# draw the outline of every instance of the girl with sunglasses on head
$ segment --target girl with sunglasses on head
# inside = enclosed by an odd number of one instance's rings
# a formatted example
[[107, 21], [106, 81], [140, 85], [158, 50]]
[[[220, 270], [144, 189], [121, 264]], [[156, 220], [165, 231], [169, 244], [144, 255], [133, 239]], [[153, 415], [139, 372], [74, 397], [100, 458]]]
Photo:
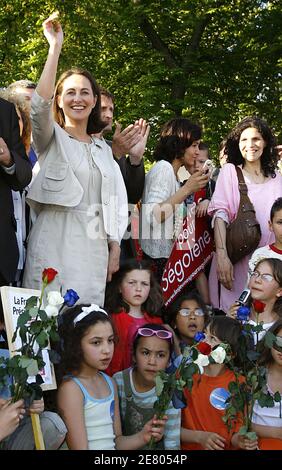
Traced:
[[[262, 407], [256, 402], [254, 406], [252, 420], [252, 427], [259, 438], [259, 448], [262, 450], [282, 450], [282, 428], [281, 405], [281, 401], [275, 402], [275, 407]], [[271, 349], [263, 342], [263, 339], [259, 345], [259, 350], [261, 354], [259, 361], [261, 365], [265, 366], [267, 370], [267, 385], [269, 393], [273, 395], [278, 391], [282, 396], [282, 319], [277, 320], [268, 331], [277, 337]]]
[[[147, 421], [154, 416], [154, 412], [153, 405], [157, 398], [155, 389], [157, 373], [161, 370], [165, 370], [168, 366], [173, 348], [172, 337], [172, 332], [166, 329], [164, 325], [158, 325], [150, 323], [144, 325], [137, 330], [133, 344], [133, 366], [125, 370], [115, 373], [114, 378], [117, 384], [120, 403], [120, 409], [123, 433], [125, 435], [130, 435], [139, 432]], [[171, 403], [166, 412], [168, 420], [165, 425], [163, 439], [158, 442], [156, 449], [180, 449], [180, 410], [175, 409]], [[146, 445], [143, 449], [149, 448]]]
[[[250, 316], [248, 322], [254, 326], [258, 323], [262, 323], [264, 331], [258, 334], [258, 338], [254, 338], [256, 341], [261, 339], [266, 331], [272, 326], [275, 321], [282, 317], [282, 261], [275, 258], [267, 258], [259, 261], [256, 265], [254, 271], [250, 273], [249, 285], [251, 296]], [[237, 302], [230, 307], [230, 309], [227, 315], [236, 318], [238, 310], [240, 306]], [[261, 308], [257, 308], [258, 302], [261, 304]]]
[[173, 328], [175, 335], [174, 334], [175, 350], [176, 354], [179, 354], [181, 349], [187, 345], [192, 345], [194, 342], [194, 338], [197, 333], [203, 331], [205, 326], [209, 320], [209, 316], [205, 304], [196, 290], [194, 290], [182, 296], [177, 299], [168, 312], [167, 318], [169, 325]]
[[59, 330], [62, 347], [62, 371], [64, 375], [58, 391], [58, 409], [67, 427], [68, 432], [66, 439], [69, 450], [132, 450], [141, 448], [149, 442], [152, 436], [157, 442], [162, 438], [165, 420], [156, 420], [153, 416], [145, 422], [137, 434], [124, 437], [122, 434], [117, 389], [113, 380], [104, 373], [113, 356], [115, 337], [111, 320], [106, 311], [94, 304], [88, 305], [81, 304], [66, 310], [62, 315]]
[[146, 260], [138, 261], [135, 259], [128, 259], [120, 268], [118, 272], [114, 274], [111, 282], [107, 285], [105, 307], [111, 315], [112, 319], [118, 339], [115, 348], [113, 359], [107, 372], [111, 375], [129, 367], [132, 362], [132, 342], [137, 329], [147, 323], [151, 323], [162, 324], [161, 309], [163, 304], [162, 291], [154, 276], [154, 274], [151, 269], [151, 262]]
[[[205, 366], [202, 374], [195, 374], [193, 377], [193, 386], [191, 392], [185, 389], [185, 397], [187, 401], [187, 406], [182, 409], [181, 440], [181, 448], [185, 450], [228, 450], [235, 449], [254, 450], [257, 446], [257, 440], [250, 440], [239, 434], [239, 430], [242, 425], [242, 417], [238, 415], [230, 430], [222, 420], [225, 408], [224, 404], [228, 396], [228, 390], [229, 384], [235, 380], [235, 375], [233, 371], [224, 363], [212, 363]], [[221, 343], [229, 344], [237, 365], [239, 365], [239, 339], [242, 333], [242, 328], [239, 322], [231, 318], [224, 316], [215, 316], [205, 329], [205, 338], [203, 341], [213, 350]]]

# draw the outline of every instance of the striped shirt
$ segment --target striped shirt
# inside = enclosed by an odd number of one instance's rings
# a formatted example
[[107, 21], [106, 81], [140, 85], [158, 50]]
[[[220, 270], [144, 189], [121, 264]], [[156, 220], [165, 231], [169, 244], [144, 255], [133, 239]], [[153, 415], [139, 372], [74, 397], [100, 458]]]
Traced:
[[[173, 406], [171, 401], [169, 407], [166, 412], [168, 419], [165, 426], [164, 435], [164, 444], [165, 450], [176, 450], [180, 449], [180, 436], [181, 414], [181, 410], [175, 409]], [[132, 392], [132, 397], [136, 405], [143, 408], [153, 408], [153, 405], [157, 398], [154, 386], [150, 391], [141, 393], [136, 391], [133, 381], [132, 373], [132, 369], [130, 369], [130, 381]], [[120, 409], [121, 421], [124, 422], [126, 407], [126, 401], [124, 383], [122, 371], [115, 373], [113, 379], [117, 382]]]

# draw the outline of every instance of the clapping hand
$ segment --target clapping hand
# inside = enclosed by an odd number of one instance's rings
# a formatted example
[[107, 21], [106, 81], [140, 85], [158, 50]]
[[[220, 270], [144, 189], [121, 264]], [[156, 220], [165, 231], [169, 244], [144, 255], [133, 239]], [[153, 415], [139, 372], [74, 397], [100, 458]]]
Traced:
[[145, 149], [150, 129], [150, 127], [145, 120], [141, 118], [134, 123], [129, 125], [125, 129], [121, 130], [121, 126], [117, 121], [115, 132], [113, 136], [112, 149], [114, 156], [118, 158], [128, 154], [130, 155], [130, 162], [134, 165], [138, 165], [142, 159]]
[[140, 131], [139, 136], [139, 138], [136, 144], [132, 145], [129, 150], [129, 156], [131, 164], [135, 165], [139, 165], [144, 153], [146, 146], [150, 130], [150, 126], [149, 125], [144, 119], [140, 118], [140, 119], [136, 121], [134, 125], [139, 127]]
[[116, 122], [116, 128], [113, 136], [112, 147], [113, 154], [117, 159], [129, 153], [130, 148], [138, 142], [140, 134], [140, 130], [138, 126], [131, 124], [124, 129], [122, 131], [120, 123]]

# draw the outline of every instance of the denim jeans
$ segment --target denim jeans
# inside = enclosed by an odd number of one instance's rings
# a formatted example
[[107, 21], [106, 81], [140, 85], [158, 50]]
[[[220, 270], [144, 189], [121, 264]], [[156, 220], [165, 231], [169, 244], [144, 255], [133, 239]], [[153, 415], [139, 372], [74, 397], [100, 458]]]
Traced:
[[[40, 416], [40, 422], [46, 450], [53, 450], [58, 449], [63, 442], [67, 431], [66, 427], [59, 415], [53, 412], [45, 411]], [[30, 416], [24, 416], [18, 428], [8, 437], [3, 442], [2, 449], [11, 450], [31, 450], [35, 449], [35, 446]]]

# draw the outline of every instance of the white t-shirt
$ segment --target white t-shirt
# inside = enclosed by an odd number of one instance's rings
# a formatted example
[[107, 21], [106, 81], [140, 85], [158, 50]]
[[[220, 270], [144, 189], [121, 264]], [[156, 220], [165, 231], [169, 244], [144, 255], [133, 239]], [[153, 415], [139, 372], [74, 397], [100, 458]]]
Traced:
[[[261, 407], [256, 400], [254, 405], [252, 418], [252, 422], [259, 425], [277, 427], [282, 427], [282, 403], [276, 401], [274, 407]], [[268, 386], [268, 390], [271, 395], [273, 395], [273, 393]]]
[[262, 247], [255, 250], [249, 262], [249, 270], [250, 272], [254, 271], [255, 267], [260, 260], [267, 258], [276, 258], [281, 260], [282, 262], [282, 250], [277, 249], [273, 244], [269, 245], [267, 245]]

